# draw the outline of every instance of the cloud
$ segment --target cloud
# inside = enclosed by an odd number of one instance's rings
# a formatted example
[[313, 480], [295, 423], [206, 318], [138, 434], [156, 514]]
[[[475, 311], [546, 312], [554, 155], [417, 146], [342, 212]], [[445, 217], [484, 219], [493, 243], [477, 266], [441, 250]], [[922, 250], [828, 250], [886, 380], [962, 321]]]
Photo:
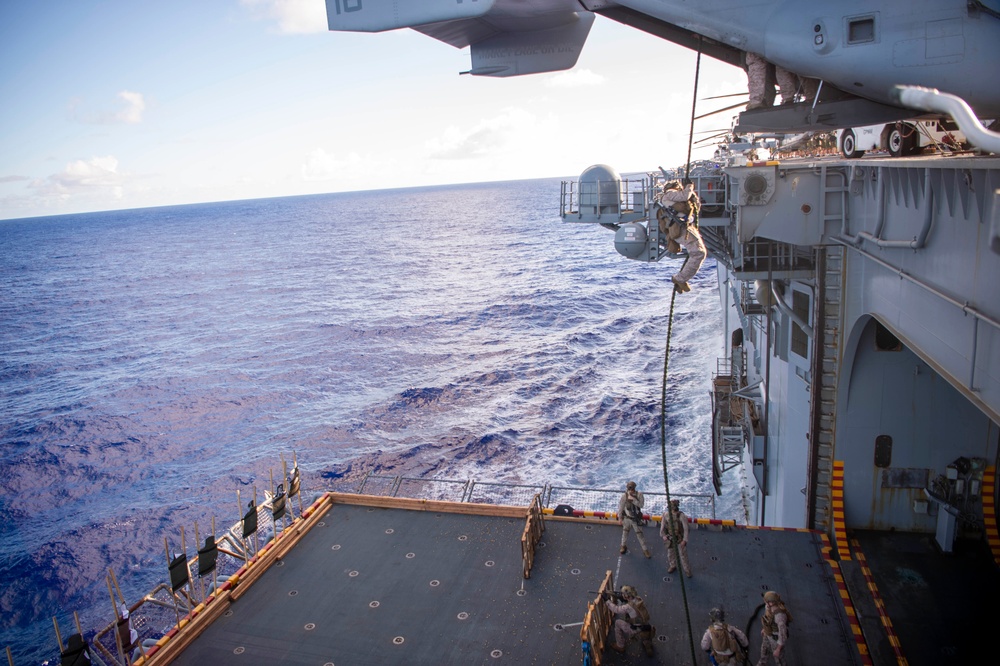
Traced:
[[7, 183], [17, 182], [30, 180], [30, 178], [25, 176], [10, 175], [0, 177], [0, 184]]
[[123, 186], [126, 180], [124, 175], [118, 172], [118, 160], [112, 156], [90, 158], [90, 161], [78, 160], [68, 163], [63, 171], [32, 182], [30, 186], [39, 196], [48, 197], [68, 198], [78, 193], [99, 191], [110, 194], [118, 200], [122, 197]]
[[549, 87], [562, 88], [576, 88], [603, 85], [607, 79], [603, 76], [586, 69], [576, 69], [561, 72], [547, 79], [545, 85]]
[[452, 126], [446, 129], [444, 134], [427, 142], [430, 157], [438, 159], [466, 159], [484, 156], [504, 149], [514, 135], [532, 129], [537, 123], [536, 116], [522, 109], [512, 107], [503, 110], [502, 114], [481, 121], [473, 127], [464, 129]]
[[325, 4], [317, 0], [241, 0], [241, 4], [249, 9], [254, 18], [261, 20], [271, 20], [276, 21], [280, 32], [288, 34], [321, 33], [328, 30], [327, 18]]
[[334, 155], [326, 152], [323, 148], [315, 148], [310, 153], [305, 164], [301, 165], [300, 172], [303, 180], [308, 181], [353, 180], [379, 173], [381, 166], [355, 152], [351, 152], [345, 158], [338, 158]]
[[125, 102], [126, 108], [118, 112], [115, 117], [121, 122], [129, 124], [136, 124], [142, 121], [142, 115], [146, 105], [142, 93], [127, 91], [118, 92], [118, 97]]
[[141, 122], [146, 103], [143, 94], [125, 90], [117, 94], [118, 99], [124, 103], [124, 107], [117, 111], [106, 110], [93, 112], [78, 113], [78, 108], [82, 103], [81, 98], [73, 98], [70, 102], [70, 110], [74, 118], [83, 123], [100, 125], [137, 124]]
[[306, 163], [302, 165], [301, 170], [302, 178], [307, 181], [313, 181], [328, 180], [334, 178], [340, 169], [342, 162], [338, 160], [321, 148], [316, 148], [310, 153]]

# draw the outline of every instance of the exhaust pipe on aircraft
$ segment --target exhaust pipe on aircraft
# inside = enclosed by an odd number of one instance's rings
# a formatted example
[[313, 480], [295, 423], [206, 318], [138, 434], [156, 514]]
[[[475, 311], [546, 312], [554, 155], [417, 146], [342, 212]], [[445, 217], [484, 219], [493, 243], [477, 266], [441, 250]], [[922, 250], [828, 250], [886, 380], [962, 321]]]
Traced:
[[967, 103], [958, 96], [941, 92], [937, 89], [912, 86], [895, 86], [891, 94], [900, 105], [920, 110], [947, 114], [953, 119], [971, 144], [986, 151], [1000, 154], [1000, 133], [990, 131], [984, 127]]

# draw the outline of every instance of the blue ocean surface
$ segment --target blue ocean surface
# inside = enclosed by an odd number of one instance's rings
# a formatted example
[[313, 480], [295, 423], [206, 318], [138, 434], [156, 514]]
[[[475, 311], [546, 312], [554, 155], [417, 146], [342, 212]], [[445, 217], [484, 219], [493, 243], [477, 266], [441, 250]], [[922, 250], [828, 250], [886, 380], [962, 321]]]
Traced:
[[[564, 223], [558, 217], [559, 180], [545, 179], [178, 206], [0, 222], [0, 638], [21, 665], [57, 658], [53, 615], [68, 634], [76, 610], [85, 629], [104, 627], [112, 618], [105, 576], [113, 568], [126, 598], [133, 601], [165, 579], [164, 536], [174, 541], [180, 528], [238, 521], [237, 489], [246, 496], [297, 457], [307, 499], [322, 490], [356, 488], [365, 473], [618, 489], [630, 478], [647, 490], [663, 492], [659, 412], [674, 259], [647, 265], [616, 254], [612, 233], [598, 226]], [[676, 304], [667, 387], [667, 453], [671, 493], [711, 493], [710, 379], [723, 348], [714, 262], [710, 258]], [[735, 518], [739, 503], [738, 492], [718, 498], [717, 518]]]

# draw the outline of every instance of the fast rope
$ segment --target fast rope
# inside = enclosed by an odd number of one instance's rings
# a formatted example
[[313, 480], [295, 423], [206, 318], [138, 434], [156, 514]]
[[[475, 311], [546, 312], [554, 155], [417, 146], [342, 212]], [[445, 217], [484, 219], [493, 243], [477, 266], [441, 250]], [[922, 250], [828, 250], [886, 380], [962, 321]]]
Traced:
[[[765, 604], [759, 604], [755, 609], [753, 613], [747, 621], [744, 634], [749, 638], [752, 625], [759, 613], [765, 606]], [[749, 645], [748, 648], [743, 651], [744, 659], [744, 664], [747, 665], [750, 663], [749, 654]]]
[[689, 132], [689, 142], [685, 173], [685, 183], [689, 182], [689, 178], [691, 161], [691, 153], [693, 148], [694, 134], [693, 128], [696, 117], [696, 110], [697, 94], [700, 71], [700, 64], [702, 49], [702, 36], [699, 35], [696, 65], [692, 99], [692, 105], [691, 118]]
[[[661, 396], [661, 408], [660, 437], [662, 469], [667, 503], [667, 515], [670, 515], [671, 500], [666, 449], [666, 401], [670, 346], [676, 296], [678, 291], [676, 285], [672, 292], [668, 322], [663, 370]], [[682, 597], [685, 611], [692, 663], [697, 663], [694, 642], [694, 636], [691, 623], [690, 609], [687, 597], [685, 579], [682, 565], [680, 567], [679, 538], [673, 538], [670, 546], [674, 551], [674, 559], [679, 564], [678, 577], [681, 581]]]
[[[678, 290], [676, 284], [672, 292], [665, 349], [661, 396], [661, 412], [660, 435], [662, 470], [667, 502], [667, 515], [670, 515], [671, 500], [666, 450], [666, 401], [670, 346], [676, 297]], [[679, 544], [680, 538], [672, 538], [670, 547], [674, 549], [674, 559], [678, 564], [687, 629], [691, 654], [691, 663], [698, 663], [695, 650], [694, 637], [684, 575], [680, 560]], [[694, 138], [693, 127], [694, 123], [702, 46], [702, 37], [699, 37], [692, 103], [691, 122], [685, 176], [685, 183], [690, 182], [691, 154]], [[691, 210], [693, 224], [697, 228], [700, 205], [692, 205]], [[681, 268], [681, 272], [690, 258], [689, 254]]]

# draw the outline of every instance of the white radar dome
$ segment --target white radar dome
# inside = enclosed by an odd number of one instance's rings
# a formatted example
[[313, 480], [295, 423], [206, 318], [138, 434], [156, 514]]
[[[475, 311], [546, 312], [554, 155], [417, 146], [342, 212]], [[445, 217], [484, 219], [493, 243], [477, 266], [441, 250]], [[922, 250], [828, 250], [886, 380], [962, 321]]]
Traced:
[[620, 208], [621, 194], [621, 177], [615, 169], [607, 165], [599, 164], [587, 168], [579, 177], [579, 203], [580, 211], [583, 215], [618, 214]]

